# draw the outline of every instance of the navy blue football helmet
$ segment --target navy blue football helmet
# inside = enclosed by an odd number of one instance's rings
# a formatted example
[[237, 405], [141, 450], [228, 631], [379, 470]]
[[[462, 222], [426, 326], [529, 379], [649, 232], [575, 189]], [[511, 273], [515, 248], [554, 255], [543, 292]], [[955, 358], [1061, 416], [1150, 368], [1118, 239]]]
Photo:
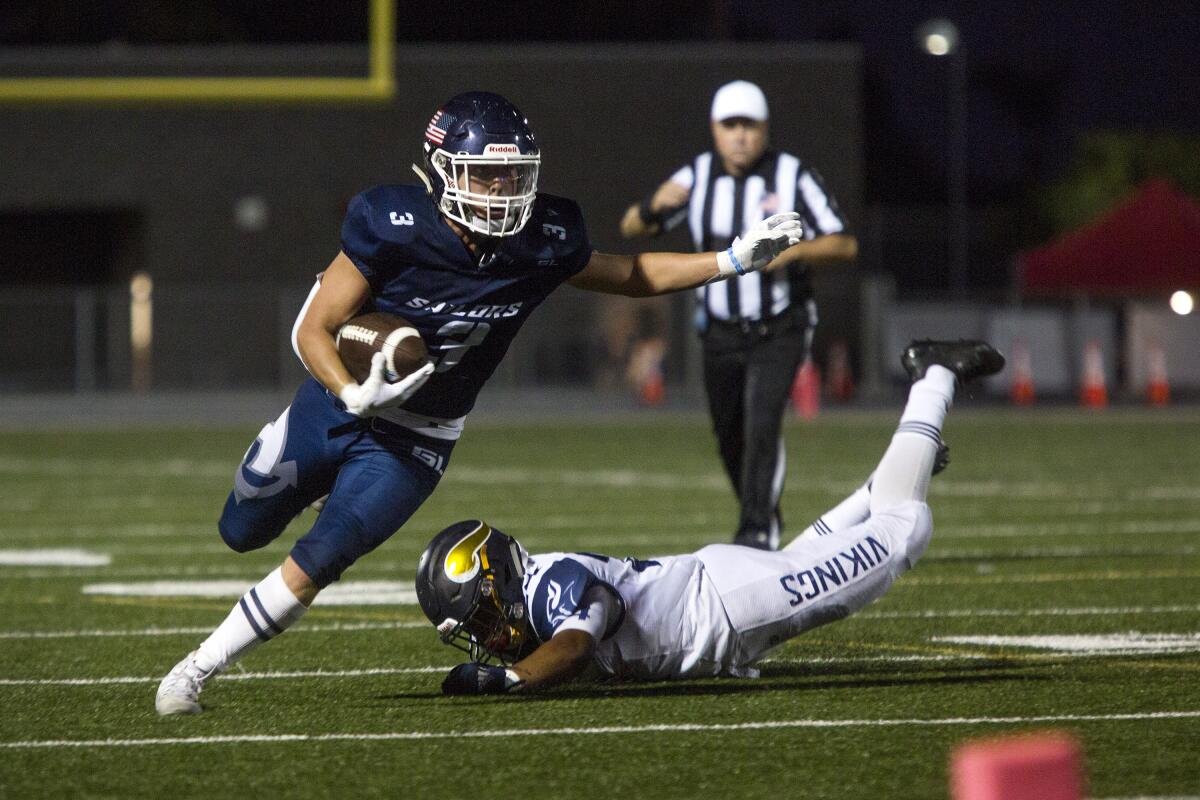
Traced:
[[508, 100], [496, 94], [474, 91], [457, 95], [448, 101], [432, 116], [424, 135], [424, 160], [431, 191], [441, 213], [475, 232], [492, 237], [510, 236], [519, 232], [528, 221], [536, 195], [540, 158], [540, 151], [526, 119]]

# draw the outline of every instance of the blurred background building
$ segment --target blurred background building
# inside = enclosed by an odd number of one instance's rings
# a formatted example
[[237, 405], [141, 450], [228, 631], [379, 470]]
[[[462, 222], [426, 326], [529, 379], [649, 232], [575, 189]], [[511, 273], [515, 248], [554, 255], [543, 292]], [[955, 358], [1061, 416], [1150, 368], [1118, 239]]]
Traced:
[[[748, 1], [693, 3], [686, 12], [642, 2], [467, 2], [452, 4], [222, 0], [192, 2], [17, 0], [0, 5], [0, 393], [283, 388], [304, 374], [289, 349], [288, 330], [313, 277], [336, 254], [341, 217], [349, 197], [371, 184], [409, 181], [426, 120], [439, 103], [457, 92], [482, 87], [506, 94], [528, 115], [544, 146], [542, 189], [579, 199], [597, 249], [631, 252], [616, 230], [622, 210], [708, 143], [706, 117], [712, 90], [735, 77], [756, 81], [772, 101], [772, 140], [818, 164], [862, 244], [857, 265], [817, 275], [823, 317], [815, 357], [825, 373], [850, 371], [853, 396], [876, 397], [900, 377], [893, 353], [912, 336], [988, 336], [1019, 357], [1037, 398], [1075, 398], [1098, 366], [1115, 395], [1139, 398], [1167, 371], [1176, 398], [1200, 391], [1200, 327], [1188, 301], [1200, 283], [1200, 71], [1195, 70], [1200, 2], [991, 4]], [[610, 384], [614, 308], [567, 288], [534, 316], [495, 381], [511, 388]], [[679, 296], [664, 315], [666, 397], [696, 400], [698, 370], [690, 297]], [[1021, 396], [1011, 370], [991, 388], [999, 395]], [[688, 249], [682, 233], [651, 246]]]

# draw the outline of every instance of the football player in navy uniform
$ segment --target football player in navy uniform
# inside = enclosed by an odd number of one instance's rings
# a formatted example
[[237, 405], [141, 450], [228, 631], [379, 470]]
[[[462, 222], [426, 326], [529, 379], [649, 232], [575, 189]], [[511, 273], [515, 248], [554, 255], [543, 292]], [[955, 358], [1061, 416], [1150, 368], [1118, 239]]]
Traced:
[[[564, 281], [585, 290], [646, 297], [681, 290], [761, 269], [803, 236], [796, 214], [780, 214], [765, 220], [722, 253], [613, 255], [592, 251], [579, 206], [570, 200], [537, 192], [540, 150], [524, 116], [502, 96], [471, 91], [452, 98], [435, 113], [424, 134], [424, 169], [415, 168], [424, 185], [384, 185], [366, 191], [351, 200], [342, 228], [341, 249], [310, 294], [293, 331], [293, 347], [312, 376], [298, 390], [289, 408], [263, 429], [244, 457], [218, 525], [223, 540], [240, 553], [268, 545], [305, 507], [328, 495], [312, 528], [299, 539], [282, 565], [246, 593], [216, 630], [161, 681], [156, 698], [156, 710], [163, 715], [202, 711], [197, 697], [206, 682], [253, 648], [296, 623], [321, 590], [337, 580], [344, 570], [399, 529], [436, 487], [479, 391], [496, 368], [523, 322]], [[334, 334], [351, 316], [369, 311], [388, 312], [411, 322], [429, 347], [427, 365], [394, 383], [386, 380], [383, 356], [376, 354], [369, 378], [355, 382], [338, 355]]]
[[941, 428], [959, 383], [1000, 371], [1005, 359], [984, 342], [913, 342], [901, 357], [914, 382], [897, 429], [879, 465], [867, 483], [778, 552], [737, 545], [712, 544], [692, 554], [642, 559], [618, 559], [592, 553], [528, 554], [515, 539], [476, 520], [458, 523], [435, 536], [420, 558], [416, 582], [419, 603], [445, 642], [467, 651], [474, 660], [455, 667], [441, 684], [445, 694], [488, 694], [537, 689], [582, 676], [653, 679], [699, 676], [756, 676], [755, 662], [781, 643], [808, 630], [846, 617], [877, 599], [925, 553], [933, 528], [925, 493], [939, 453]]

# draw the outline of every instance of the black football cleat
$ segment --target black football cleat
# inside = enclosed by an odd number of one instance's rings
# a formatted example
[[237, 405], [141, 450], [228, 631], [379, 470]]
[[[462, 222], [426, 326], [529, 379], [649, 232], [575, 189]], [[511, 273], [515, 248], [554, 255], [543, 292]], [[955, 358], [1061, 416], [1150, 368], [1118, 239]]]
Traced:
[[911, 342], [901, 356], [901, 364], [914, 382], [924, 377], [929, 367], [933, 365], [943, 366], [954, 373], [960, 386], [975, 379], [998, 373], [1006, 364], [1002, 354], [986, 342], [975, 340], [941, 341], [922, 340]]
[[931, 475], [937, 475], [946, 469], [950, 462], [949, 445], [944, 441], [940, 441], [932, 468]]

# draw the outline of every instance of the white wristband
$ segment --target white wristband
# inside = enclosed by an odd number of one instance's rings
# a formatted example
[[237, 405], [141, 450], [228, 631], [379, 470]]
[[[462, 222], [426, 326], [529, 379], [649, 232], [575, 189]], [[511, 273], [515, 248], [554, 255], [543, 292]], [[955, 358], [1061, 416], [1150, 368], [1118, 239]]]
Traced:
[[709, 282], [726, 279], [737, 275], [741, 275], [745, 274], [745, 269], [741, 267], [734, 254], [732, 246], [725, 250], [717, 252], [716, 257], [718, 272]]

